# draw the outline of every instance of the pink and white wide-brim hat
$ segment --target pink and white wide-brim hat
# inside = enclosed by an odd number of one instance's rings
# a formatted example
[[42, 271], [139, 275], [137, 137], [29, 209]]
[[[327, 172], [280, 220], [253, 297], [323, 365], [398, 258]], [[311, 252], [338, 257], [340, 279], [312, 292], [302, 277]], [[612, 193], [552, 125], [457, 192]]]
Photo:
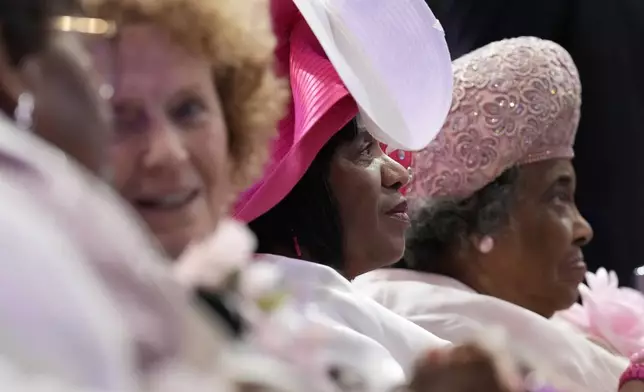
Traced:
[[336, 132], [358, 115], [367, 130], [392, 149], [419, 150], [426, 146], [440, 130], [450, 106], [452, 93], [452, 71], [450, 57], [442, 28], [424, 0], [272, 0], [271, 5], [275, 32], [278, 38], [276, 53], [278, 66], [290, 78], [292, 101], [288, 115], [279, 123], [279, 135], [272, 147], [271, 158], [260, 181], [240, 196], [234, 211], [235, 218], [248, 222], [267, 212], [284, 198], [302, 177], [320, 150]]

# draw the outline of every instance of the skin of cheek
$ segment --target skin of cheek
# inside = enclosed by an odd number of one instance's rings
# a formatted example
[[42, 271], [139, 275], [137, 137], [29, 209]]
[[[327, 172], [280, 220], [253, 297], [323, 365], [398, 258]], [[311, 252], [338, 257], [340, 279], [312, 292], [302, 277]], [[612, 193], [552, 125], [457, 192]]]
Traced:
[[400, 198], [396, 191], [390, 191], [391, 195], [384, 191], [382, 180], [382, 172], [385, 162], [384, 158], [375, 158], [366, 166], [345, 159], [336, 168], [332, 168], [331, 184], [339, 204], [341, 217], [345, 230], [345, 260], [351, 260], [347, 269], [347, 275], [354, 276], [389, 265], [397, 261], [402, 255], [404, 251], [404, 227], [397, 225], [389, 225], [382, 209], [383, 198]]

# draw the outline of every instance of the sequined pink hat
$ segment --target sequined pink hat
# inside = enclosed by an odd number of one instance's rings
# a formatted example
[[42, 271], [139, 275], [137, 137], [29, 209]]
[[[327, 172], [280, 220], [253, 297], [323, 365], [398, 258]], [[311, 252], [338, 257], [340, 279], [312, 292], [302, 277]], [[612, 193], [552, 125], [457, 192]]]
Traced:
[[260, 181], [239, 197], [233, 217], [248, 222], [262, 215], [282, 200], [302, 177], [320, 150], [336, 132], [358, 115], [367, 130], [379, 140], [396, 149], [417, 150], [425, 147], [440, 130], [450, 106], [452, 87], [452, 67], [442, 28], [423, 0], [272, 0], [271, 4], [278, 44], [276, 55], [279, 64], [291, 81], [292, 105], [288, 114], [279, 124], [279, 134], [273, 145], [271, 158]]
[[452, 105], [445, 124], [436, 139], [414, 157], [413, 167], [414, 177], [409, 191], [416, 197], [431, 196], [468, 197], [495, 179], [510, 167], [555, 158], [570, 158], [574, 156], [573, 145], [579, 121], [581, 101], [581, 85], [576, 67], [570, 55], [560, 46], [552, 42], [532, 37], [522, 37], [492, 43], [454, 61], [454, 91]]

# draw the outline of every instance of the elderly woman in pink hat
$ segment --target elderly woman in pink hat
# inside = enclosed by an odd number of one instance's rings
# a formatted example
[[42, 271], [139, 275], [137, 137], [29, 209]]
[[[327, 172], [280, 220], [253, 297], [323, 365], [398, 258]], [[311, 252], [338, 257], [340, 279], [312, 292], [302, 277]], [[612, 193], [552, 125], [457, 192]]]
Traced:
[[496, 326], [507, 335], [511, 345], [528, 356], [548, 365], [551, 379], [561, 378], [590, 392], [613, 390], [626, 362], [549, 319], [556, 311], [568, 308], [578, 299], [578, 287], [586, 272], [582, 249], [592, 238], [592, 229], [575, 206], [575, 172], [572, 164], [574, 139], [579, 119], [581, 88], [576, 67], [566, 51], [552, 42], [526, 37], [495, 42], [454, 61], [454, 98], [448, 118], [436, 140], [414, 157], [414, 178], [409, 192], [415, 201], [404, 260], [405, 268], [374, 271], [357, 279], [355, 283], [360, 290], [390, 309], [440, 337], [456, 343], [470, 339], [481, 331]]

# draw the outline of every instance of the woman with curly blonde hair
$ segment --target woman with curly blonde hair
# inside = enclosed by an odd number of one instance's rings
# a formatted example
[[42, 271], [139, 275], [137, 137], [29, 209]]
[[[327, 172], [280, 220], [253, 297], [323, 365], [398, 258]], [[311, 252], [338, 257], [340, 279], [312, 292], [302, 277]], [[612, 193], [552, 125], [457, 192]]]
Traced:
[[112, 105], [115, 118], [115, 134], [110, 153], [113, 170], [113, 184], [143, 218], [171, 257], [178, 258], [189, 244], [200, 240], [213, 232], [238, 192], [248, 187], [261, 172], [270, 140], [275, 135], [277, 121], [283, 116], [288, 92], [286, 83], [277, 77], [273, 69], [274, 36], [271, 29], [268, 2], [252, 0], [84, 0], [82, 4], [84, 13], [116, 24], [116, 34], [108, 40], [95, 40], [89, 46], [99, 72], [113, 87]]
[[[23, 392], [48, 391], [235, 391], [239, 372], [229, 368], [249, 361], [245, 352], [242, 361], [229, 347], [233, 345], [215, 320], [204, 318], [184, 289], [178, 286], [160, 253], [118, 198], [92, 174], [101, 175], [107, 142], [114, 138], [113, 155], [118, 160], [116, 179], [120, 181], [137, 160], [120, 150], [143, 148], [158, 152], [159, 144], [173, 149], [176, 167], [156, 165], [153, 173], [201, 185], [199, 191], [225, 195], [229, 172], [215, 172], [216, 187], [201, 174], [209, 172], [186, 161], [184, 155], [204, 164], [210, 151], [234, 157], [237, 152], [256, 149], [269, 136], [272, 118], [279, 118], [279, 84], [270, 71], [270, 47], [247, 61], [242, 55], [233, 59], [228, 70], [231, 83], [219, 82], [220, 97], [216, 95], [211, 74], [224, 71], [197, 57], [183, 53], [160, 35], [138, 50], [154, 56], [166, 78], [146, 79], [147, 71], [135, 85], [127, 56], [104, 57], [110, 47], [127, 54], [128, 44], [146, 36], [146, 25], [113, 24], [103, 20], [69, 16], [62, 0], [25, 0], [0, 4], [0, 207], [0, 259], [16, 261], [2, 264], [0, 304], [0, 389]], [[118, 133], [112, 137], [106, 113], [109, 88], [100, 89], [89, 73], [91, 62], [70, 36], [77, 33], [90, 44], [99, 63], [103, 76], [111, 76], [117, 106]], [[254, 113], [265, 115], [265, 124], [257, 117], [243, 117], [246, 104], [254, 105], [273, 92], [278, 98], [261, 105]], [[252, 168], [233, 164], [224, 169], [250, 176]], [[166, 142], [170, 136], [192, 144], [190, 149]], [[219, 109], [219, 100], [239, 106], [238, 111]], [[137, 118], [155, 127], [125, 127]], [[167, 112], [175, 128], [156, 127], [163, 123]], [[224, 147], [196, 149], [198, 141], [217, 147], [223, 139]], [[146, 90], [153, 82], [166, 84], [167, 89]], [[111, 74], [109, 64], [117, 65], [128, 72]], [[103, 38], [104, 33], [118, 32], [117, 40]], [[216, 205], [203, 201], [205, 214]], [[257, 136], [241, 132], [257, 126]], [[199, 74], [207, 81], [200, 91]], [[142, 137], [149, 137], [151, 148], [144, 145]], [[195, 78], [185, 82], [186, 69]], [[178, 72], [166, 65], [182, 64]], [[219, 112], [232, 119], [220, 120]], [[168, 51], [158, 52], [155, 43]], [[148, 188], [149, 177], [141, 177]], [[144, 65], [144, 57], [134, 59]], [[251, 71], [236, 73], [245, 67]]]

